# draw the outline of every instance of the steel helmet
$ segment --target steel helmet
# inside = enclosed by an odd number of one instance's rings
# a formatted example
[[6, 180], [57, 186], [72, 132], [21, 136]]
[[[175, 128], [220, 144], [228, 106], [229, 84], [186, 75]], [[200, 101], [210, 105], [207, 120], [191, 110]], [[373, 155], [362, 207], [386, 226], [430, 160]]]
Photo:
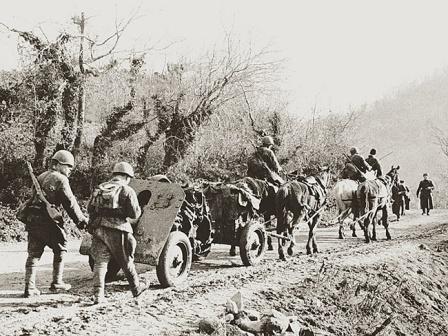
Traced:
[[59, 150], [53, 155], [52, 160], [54, 160], [60, 163], [61, 164], [68, 165], [72, 167], [74, 166], [74, 158], [72, 154], [69, 151], [65, 150]]
[[270, 136], [264, 136], [262, 139], [262, 144], [263, 146], [274, 145], [274, 142], [272, 137]]
[[350, 153], [353, 154], [357, 154], [358, 152], [358, 148], [357, 147], [353, 147], [350, 149]]
[[127, 175], [132, 178], [134, 177], [134, 171], [132, 167], [129, 163], [125, 162], [119, 162], [115, 164], [113, 168], [113, 174], [123, 174]]

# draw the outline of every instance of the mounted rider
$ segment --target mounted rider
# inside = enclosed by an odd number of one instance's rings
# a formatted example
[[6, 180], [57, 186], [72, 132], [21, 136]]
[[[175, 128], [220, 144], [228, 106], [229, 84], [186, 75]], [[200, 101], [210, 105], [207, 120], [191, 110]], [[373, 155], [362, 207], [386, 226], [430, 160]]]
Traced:
[[365, 160], [371, 167], [372, 171], [373, 171], [377, 174], [376, 175], [377, 178], [382, 177], [382, 171], [381, 166], [377, 158], [375, 157], [376, 153], [376, 149], [372, 148], [369, 155]]
[[264, 136], [262, 139], [262, 145], [258, 147], [248, 162], [247, 176], [252, 177], [257, 179], [266, 180], [274, 185], [279, 186], [285, 182], [279, 174], [283, 170], [277, 159], [275, 154], [272, 149], [274, 142], [272, 136]]
[[357, 147], [352, 147], [350, 150], [350, 156], [347, 156], [346, 166], [342, 174], [342, 178], [348, 178], [360, 182], [364, 181], [366, 179], [364, 174], [372, 169], [370, 165], [366, 161], [359, 153]]

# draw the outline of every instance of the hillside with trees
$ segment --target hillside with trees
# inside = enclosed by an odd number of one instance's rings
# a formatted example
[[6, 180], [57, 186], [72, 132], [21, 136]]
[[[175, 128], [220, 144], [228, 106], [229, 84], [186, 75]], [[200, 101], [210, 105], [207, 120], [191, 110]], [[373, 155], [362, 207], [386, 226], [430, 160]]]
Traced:
[[435, 200], [441, 206], [446, 207], [447, 178], [446, 174], [447, 164], [447, 156], [443, 154], [439, 138], [448, 135], [448, 71], [444, 71], [420, 82], [411, 84], [363, 109], [360, 113], [356, 123], [355, 133], [356, 139], [365, 154], [373, 147], [377, 148], [379, 158], [385, 155], [389, 155], [383, 159], [383, 164], [387, 169], [392, 165], [401, 165], [400, 173], [414, 193], [424, 172], [428, 172], [437, 186], [435, 193]]

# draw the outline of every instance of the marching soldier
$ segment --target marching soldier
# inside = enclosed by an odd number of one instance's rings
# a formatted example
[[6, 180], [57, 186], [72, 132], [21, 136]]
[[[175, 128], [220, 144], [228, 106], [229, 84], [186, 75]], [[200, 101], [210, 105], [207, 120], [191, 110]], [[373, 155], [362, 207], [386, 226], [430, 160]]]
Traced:
[[140, 283], [134, 264], [134, 254], [136, 246], [136, 241], [133, 235], [133, 230], [130, 221], [138, 219], [141, 214], [141, 210], [136, 193], [128, 184], [135, 175], [132, 166], [126, 162], [118, 162], [113, 169], [112, 178], [107, 182], [100, 184], [93, 192], [88, 205], [88, 211], [91, 218], [89, 229], [93, 236], [91, 251], [94, 259], [94, 289], [95, 303], [101, 303], [106, 301], [104, 294], [105, 278], [109, 261], [113, 258], [124, 272], [130, 285], [133, 296], [137, 297], [148, 288], [147, 284]]
[[247, 176], [252, 177], [258, 179], [263, 179], [278, 186], [284, 183], [283, 179], [279, 175], [282, 169], [272, 149], [274, 142], [272, 136], [264, 136], [262, 139], [262, 146], [258, 147], [256, 151], [249, 161], [248, 164]]
[[[72, 285], [63, 282], [64, 257], [67, 252], [67, 241], [64, 229], [56, 224], [49, 216], [43, 203], [34, 189], [33, 196], [29, 202], [27, 215], [25, 220], [28, 233], [28, 256], [25, 267], [25, 286], [24, 297], [28, 297], [40, 295], [40, 291], [36, 287], [36, 268], [46, 246], [50, 247], [53, 251], [54, 255], [53, 262], [53, 280], [49, 289], [54, 292], [61, 291], [68, 291]], [[72, 154], [65, 150], [59, 150], [52, 156], [50, 169], [37, 177], [40, 186], [48, 202], [58, 207], [62, 206], [77, 226], [81, 229], [86, 227], [88, 220], [83, 214], [71, 190], [68, 178], [74, 166], [74, 158]]]
[[434, 185], [432, 181], [428, 179], [428, 174], [424, 172], [423, 176], [423, 180], [420, 182], [416, 193], [418, 198], [420, 195], [420, 203], [422, 211], [422, 216], [426, 213], [429, 217], [430, 210], [434, 208], [433, 207], [432, 190], [434, 189]]

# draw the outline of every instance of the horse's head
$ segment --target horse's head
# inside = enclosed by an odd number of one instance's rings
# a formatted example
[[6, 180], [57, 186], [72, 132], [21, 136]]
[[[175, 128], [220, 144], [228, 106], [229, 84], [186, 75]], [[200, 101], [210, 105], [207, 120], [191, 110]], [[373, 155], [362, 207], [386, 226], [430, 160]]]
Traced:
[[398, 164], [395, 168], [392, 164], [391, 169], [386, 175], [387, 176], [391, 179], [391, 184], [393, 185], [397, 185], [399, 181], [399, 178], [398, 171], [400, 168], [400, 166]]
[[320, 180], [325, 188], [328, 188], [330, 184], [331, 180], [332, 174], [330, 171], [330, 168], [327, 166], [319, 166], [319, 171], [317, 175], [317, 176]]

